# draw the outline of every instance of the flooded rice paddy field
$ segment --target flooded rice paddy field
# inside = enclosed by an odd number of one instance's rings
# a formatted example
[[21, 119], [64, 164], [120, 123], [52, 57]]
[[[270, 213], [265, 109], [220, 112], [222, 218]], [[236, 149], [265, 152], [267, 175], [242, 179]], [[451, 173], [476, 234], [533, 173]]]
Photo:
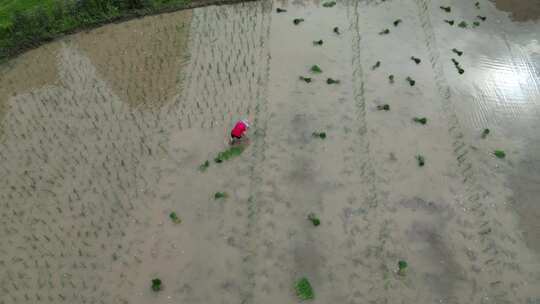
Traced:
[[[535, 1], [444, 1], [412, 0], [372, 1], [340, 1], [329, 9], [317, 1], [266, 1], [195, 9], [116, 24], [68, 37], [29, 52], [0, 67], [0, 303], [297, 303], [294, 282], [305, 276], [314, 288], [314, 303], [540, 303], [540, 207], [538, 203], [540, 175], [540, 16]], [[240, 156], [219, 164], [212, 162], [217, 153], [227, 148], [227, 134], [235, 119], [245, 117], [252, 122], [249, 145]], [[152, 278], [161, 278], [164, 290], [155, 293], [150, 288]], [[409, 263], [404, 276], [397, 273], [399, 260]], [[313, 212], [322, 223], [315, 227], [307, 218]], [[183, 221], [176, 225], [168, 217], [174, 211]], [[415, 117], [427, 117], [425, 126], [411, 121]], [[210, 167], [202, 173], [198, 166], [210, 159]], [[227, 192], [228, 198], [215, 200], [215, 192]], [[323, 70], [319, 75], [309, 71], [315, 63]], [[493, 151], [503, 149], [507, 157], [498, 159]], [[326, 132], [326, 138], [315, 138], [313, 132]], [[340, 84], [326, 84], [326, 78], [340, 80]], [[418, 155], [424, 156], [425, 166], [418, 166]], [[310, 83], [299, 80], [299, 76], [313, 78]], [[388, 103], [389, 111], [376, 109]], [[294, 26], [294, 18], [305, 20]]]

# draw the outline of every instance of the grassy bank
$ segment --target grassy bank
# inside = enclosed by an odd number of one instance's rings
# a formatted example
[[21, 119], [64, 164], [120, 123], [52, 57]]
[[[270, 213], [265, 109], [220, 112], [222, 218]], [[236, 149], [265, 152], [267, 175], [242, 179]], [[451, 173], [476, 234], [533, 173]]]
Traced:
[[4, 60], [66, 34], [112, 22], [116, 22], [142, 16], [188, 8], [213, 4], [221, 4], [237, 2], [242, 0], [0, 0], [0, 61]]
[[6, 28], [10, 24], [15, 12], [29, 11], [38, 7], [41, 7], [46, 10], [49, 11], [53, 4], [55, 0], [0, 0], [0, 28]]

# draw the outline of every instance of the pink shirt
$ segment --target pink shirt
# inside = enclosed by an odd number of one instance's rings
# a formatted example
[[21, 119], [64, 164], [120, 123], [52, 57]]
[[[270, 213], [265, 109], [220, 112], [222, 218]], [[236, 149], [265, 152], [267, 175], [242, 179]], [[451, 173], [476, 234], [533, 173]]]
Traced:
[[242, 121], [238, 121], [235, 125], [231, 132], [231, 135], [239, 137], [242, 137], [245, 132], [247, 128], [246, 124]]

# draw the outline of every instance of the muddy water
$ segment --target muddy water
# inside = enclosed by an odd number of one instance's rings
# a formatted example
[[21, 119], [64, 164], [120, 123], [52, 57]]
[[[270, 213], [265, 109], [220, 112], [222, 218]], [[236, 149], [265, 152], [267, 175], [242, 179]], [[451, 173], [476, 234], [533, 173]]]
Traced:
[[189, 61], [189, 54], [186, 50], [192, 18], [192, 12], [188, 10], [182, 12], [135, 20], [130, 22], [113, 25], [73, 37], [75, 43], [92, 62], [101, 76], [112, 88], [115, 94], [120, 98], [135, 107], [158, 107], [170, 101], [177, 92], [177, 88], [181, 87], [183, 66]]
[[[108, 26], [36, 49], [2, 67], [0, 86], [1, 122], [0, 227], [1, 303], [254, 303], [295, 302], [294, 281], [305, 276], [312, 282], [318, 303], [537, 303], [540, 299], [537, 185], [539, 180], [538, 138], [540, 26], [532, 21], [517, 23], [491, 2], [453, 5], [450, 14], [438, 9], [442, 1], [345, 1], [326, 9], [317, 1], [276, 1], [203, 8]], [[197, 166], [227, 147], [226, 136], [232, 121], [244, 116], [253, 122], [248, 149], [239, 157], [200, 172]], [[151, 278], [161, 278], [165, 288], [156, 295], [149, 288]], [[467, 20], [467, 30], [443, 23], [443, 19]], [[406, 276], [396, 274], [398, 260], [408, 261]], [[306, 217], [312, 212], [321, 219], [320, 227], [313, 227]], [[507, 151], [506, 160], [497, 159], [490, 153], [497, 148]], [[167, 215], [174, 210], [183, 221], [173, 225]], [[470, 29], [477, 14], [488, 18], [478, 26]], [[459, 75], [450, 58], [457, 59], [466, 73]], [[429, 118], [426, 126], [411, 122], [416, 116]], [[227, 200], [214, 200], [216, 191], [228, 192]], [[315, 63], [324, 71], [315, 75], [308, 70]], [[424, 155], [426, 166], [417, 166], [416, 155]], [[326, 132], [326, 139], [314, 138], [312, 132]], [[492, 131], [486, 139], [479, 136], [484, 127]], [[388, 112], [376, 110], [382, 103], [391, 105]], [[339, 85], [327, 85], [327, 77], [340, 80]], [[293, 18], [304, 18], [306, 22], [294, 27]], [[298, 80], [300, 75], [313, 78], [311, 84]], [[314, 46], [312, 40], [323, 39], [323, 46]], [[452, 47], [464, 52], [461, 57], [451, 52]], [[405, 77], [413, 77], [416, 85], [410, 86]], [[288, 10], [277, 15], [277, 6]], [[422, 59], [416, 65], [410, 56]], [[391, 33], [379, 35], [387, 27]]]
[[540, 19], [540, 2], [533, 0], [497, 0], [493, 1], [499, 10], [510, 12], [512, 20], [520, 22], [528, 21], [530, 20], [534, 21]]

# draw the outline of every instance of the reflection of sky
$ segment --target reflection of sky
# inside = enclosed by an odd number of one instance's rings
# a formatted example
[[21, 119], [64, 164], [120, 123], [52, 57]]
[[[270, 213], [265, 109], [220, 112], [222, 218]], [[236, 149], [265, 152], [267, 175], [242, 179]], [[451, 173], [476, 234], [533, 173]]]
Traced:
[[533, 102], [537, 89], [537, 81], [535, 73], [535, 68], [528, 61], [523, 58], [518, 58], [506, 57], [498, 59], [493, 59], [485, 57], [480, 57], [481, 63], [486, 69], [485, 90], [490, 91], [507, 102], [520, 103], [524, 103]]
[[496, 43], [495, 45], [506, 45], [506, 50], [502, 47], [503, 53], [498, 56], [493, 54], [476, 57], [478, 69], [472, 79], [474, 88], [477, 93], [477, 100], [480, 110], [473, 114], [477, 126], [490, 121], [500, 126], [519, 123], [516, 126], [536, 118], [540, 103], [540, 69], [538, 59], [540, 59], [540, 46], [537, 40], [531, 40], [525, 45], [516, 44], [504, 39], [502, 44]]
[[506, 56], [494, 59], [483, 56], [479, 58], [480, 65], [486, 72], [486, 88], [496, 93], [497, 96], [501, 97], [506, 101], [518, 103], [534, 103], [539, 94], [538, 81], [539, 76], [538, 64], [530, 57], [536, 48], [537, 51], [540, 47], [537, 40], [531, 40], [527, 45], [523, 46], [515, 44], [511, 45], [506, 41], [509, 51]]

